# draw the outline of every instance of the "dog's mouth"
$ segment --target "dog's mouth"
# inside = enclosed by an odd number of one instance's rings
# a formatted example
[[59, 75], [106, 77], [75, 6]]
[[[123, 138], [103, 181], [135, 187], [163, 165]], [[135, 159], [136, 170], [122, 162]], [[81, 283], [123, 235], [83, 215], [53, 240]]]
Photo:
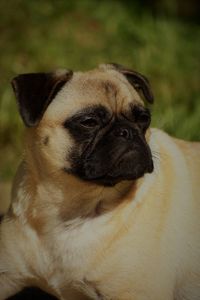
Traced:
[[152, 173], [154, 168], [153, 163], [151, 156], [150, 154], [149, 157], [143, 157], [142, 161], [141, 158], [137, 155], [135, 151], [131, 150], [122, 154], [118, 160], [114, 162], [108, 170], [108, 171], [103, 174], [99, 175], [97, 170], [97, 173], [93, 167], [93, 172], [89, 171], [82, 176], [82, 179], [88, 181], [93, 182], [100, 185], [109, 186], [113, 186], [120, 182], [124, 180], [136, 180], [142, 177], [146, 173]]

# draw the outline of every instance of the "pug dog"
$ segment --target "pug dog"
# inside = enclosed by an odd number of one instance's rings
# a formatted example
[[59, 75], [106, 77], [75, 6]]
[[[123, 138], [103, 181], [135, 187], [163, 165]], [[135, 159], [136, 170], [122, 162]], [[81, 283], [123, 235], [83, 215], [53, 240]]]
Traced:
[[116, 64], [104, 64], [93, 70], [85, 72], [74, 72], [64, 69], [53, 73], [39, 73], [18, 75], [12, 82], [18, 105], [20, 114], [26, 126], [24, 158], [19, 168], [13, 185], [11, 205], [0, 226], [0, 299], [5, 299], [28, 286], [38, 287], [60, 299], [77, 300], [85, 299], [112, 300], [200, 300], [200, 143], [182, 141], [171, 137], [159, 129], [150, 129], [151, 116], [149, 108], [145, 107], [144, 101], [153, 103], [153, 96], [148, 79], [139, 73]]

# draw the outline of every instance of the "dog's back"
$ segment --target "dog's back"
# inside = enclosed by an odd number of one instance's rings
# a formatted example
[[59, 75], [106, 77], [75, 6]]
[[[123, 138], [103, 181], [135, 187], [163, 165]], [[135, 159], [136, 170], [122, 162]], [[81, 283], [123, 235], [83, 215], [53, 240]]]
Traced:
[[176, 260], [180, 259], [180, 264], [177, 270], [177, 278], [174, 295], [174, 299], [179, 299], [196, 300], [200, 298], [200, 142], [190, 142], [171, 137], [162, 132], [157, 131], [160, 138], [161, 144], [164, 142], [167, 154], [171, 155], [172, 164], [174, 169], [167, 170], [169, 164], [164, 162], [166, 158], [164, 154], [161, 154], [161, 163], [168, 174], [166, 178], [171, 179], [174, 184], [169, 184], [169, 188], [173, 188], [173, 196], [171, 199], [171, 213], [168, 213], [168, 229], [171, 235], [176, 237], [177, 241], [177, 249], [179, 248], [179, 254]]
[[190, 175], [193, 188], [193, 194], [195, 201], [196, 199], [196, 204], [199, 209], [199, 215], [200, 213], [200, 143], [198, 142], [189, 142], [177, 139], [174, 138], [174, 140], [177, 145], [181, 150], [187, 163], [188, 168], [187, 169]]

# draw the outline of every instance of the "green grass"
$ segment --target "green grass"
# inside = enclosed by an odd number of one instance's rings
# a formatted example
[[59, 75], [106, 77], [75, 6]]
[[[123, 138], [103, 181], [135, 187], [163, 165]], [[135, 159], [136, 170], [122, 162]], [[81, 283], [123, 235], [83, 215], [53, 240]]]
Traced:
[[147, 76], [152, 84], [155, 96], [155, 104], [152, 108], [154, 126], [161, 128], [178, 137], [191, 140], [200, 140], [200, 92], [199, 88], [200, 68], [199, 52], [200, 44], [200, 26], [193, 23], [184, 23], [176, 19], [160, 17], [154, 18], [148, 11], [135, 9], [118, 1], [99, 1], [95, 0], [73, 1], [28, 1], [18, 0], [8, 1], [2, 0], [0, 4], [1, 17], [0, 22], [1, 35], [0, 44], [0, 63], [1, 67], [0, 80], [0, 180], [11, 178], [22, 155], [22, 138], [23, 126], [18, 114], [13, 93], [9, 82], [16, 74], [21, 73], [53, 70], [57, 68], [70, 68], [76, 70], [85, 70], [104, 62], [117, 62], [131, 67]]

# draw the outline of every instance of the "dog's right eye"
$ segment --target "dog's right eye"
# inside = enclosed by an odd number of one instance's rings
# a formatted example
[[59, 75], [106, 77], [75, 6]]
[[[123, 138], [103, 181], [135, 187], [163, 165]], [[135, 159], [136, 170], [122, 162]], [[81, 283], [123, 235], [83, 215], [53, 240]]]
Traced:
[[93, 128], [99, 125], [98, 121], [93, 117], [86, 117], [85, 119], [80, 121], [81, 126], [88, 128]]

